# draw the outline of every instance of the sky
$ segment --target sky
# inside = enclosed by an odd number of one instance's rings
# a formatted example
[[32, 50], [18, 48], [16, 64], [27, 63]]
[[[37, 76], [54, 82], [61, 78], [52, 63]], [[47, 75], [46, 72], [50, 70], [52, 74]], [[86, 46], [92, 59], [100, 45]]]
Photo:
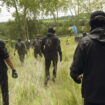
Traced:
[[0, 22], [5, 22], [9, 20], [9, 19], [13, 19], [12, 14], [15, 10], [13, 9], [15, 8], [11, 8], [9, 12], [6, 7], [7, 6], [3, 6], [2, 8], [1, 3], [0, 1], [0, 6], [1, 10], [0, 15]]
[[[12, 14], [15, 10], [14, 8], [11, 8], [9, 12], [5, 5], [2, 7], [1, 4], [2, 4], [0, 0], [0, 6], [1, 10], [0, 15], [0, 22], [7, 22], [9, 20], [13, 20], [14, 18], [13, 19]], [[69, 15], [68, 11], [67, 13], [64, 13], [60, 12], [59, 14], [59, 18], [61, 16], [65, 16]], [[45, 19], [49, 18], [53, 18], [49, 16], [47, 17], [44, 16]]]

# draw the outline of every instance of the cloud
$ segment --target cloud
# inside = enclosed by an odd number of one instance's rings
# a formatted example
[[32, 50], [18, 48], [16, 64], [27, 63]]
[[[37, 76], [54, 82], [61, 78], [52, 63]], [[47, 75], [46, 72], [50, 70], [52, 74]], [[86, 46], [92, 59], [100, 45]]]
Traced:
[[[8, 10], [5, 5], [3, 6], [0, 6], [1, 10], [0, 15], [0, 22], [6, 22], [10, 19], [14, 20], [13, 19], [15, 18], [12, 17], [12, 13], [15, 11], [14, 8], [10, 8], [10, 11], [8, 11]], [[0, 4], [1, 5], [1, 1]]]

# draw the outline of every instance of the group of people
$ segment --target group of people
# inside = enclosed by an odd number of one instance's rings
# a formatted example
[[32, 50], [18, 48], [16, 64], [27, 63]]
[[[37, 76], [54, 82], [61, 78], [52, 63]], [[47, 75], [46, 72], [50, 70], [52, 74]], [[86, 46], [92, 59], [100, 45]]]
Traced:
[[46, 74], [45, 78], [46, 76], [45, 81], [45, 85], [47, 85], [48, 81], [50, 78], [49, 68], [50, 68], [51, 61], [53, 61], [53, 77], [52, 79], [55, 83], [56, 74], [57, 70], [58, 56], [58, 52], [60, 56], [60, 61], [62, 61], [62, 53], [61, 49], [60, 42], [59, 38], [56, 36], [55, 35], [55, 29], [54, 31], [53, 27], [49, 27], [47, 35], [41, 39], [40, 40], [40, 36], [39, 34], [37, 35], [35, 40], [34, 40], [31, 45], [28, 41], [25, 43], [20, 39], [22, 38], [18, 38], [18, 41], [15, 46], [14, 55], [15, 55], [16, 50], [17, 50], [19, 57], [20, 60], [22, 65], [24, 64], [24, 62], [25, 54], [27, 53], [27, 49], [29, 49], [30, 44], [34, 50], [34, 56], [37, 61], [37, 59], [38, 55], [42, 57], [43, 54], [45, 58], [45, 76]]
[[[82, 81], [82, 95], [84, 99], [84, 105], [105, 105], [105, 82], [104, 84], [105, 76], [105, 63], [104, 65], [105, 59], [105, 12], [101, 11], [96, 11], [91, 14], [89, 25], [90, 24], [91, 31], [90, 29], [90, 35], [84, 36], [79, 42], [75, 52], [73, 62], [70, 68], [70, 75], [76, 83], [81, 83]], [[37, 43], [36, 39], [33, 43], [34, 48], [35, 50], [38, 49], [36, 53], [34, 50], [34, 55], [36, 59], [38, 53], [40, 56], [44, 55], [45, 61], [45, 75], [46, 73], [45, 83], [43, 84], [47, 85], [50, 78], [49, 67], [50, 69], [51, 60], [53, 63], [53, 77], [52, 79], [55, 83], [56, 74], [57, 70], [58, 54], [59, 52], [60, 60], [61, 62], [62, 60], [62, 54], [60, 42], [59, 38], [56, 36], [55, 35], [55, 31], [51, 26], [48, 30], [48, 34], [44, 37]], [[5, 61], [11, 67], [12, 71], [12, 76], [13, 78], [17, 78], [18, 76], [18, 74], [15, 69], [10, 58], [4, 43], [1, 39], [0, 41], [0, 83], [2, 92], [3, 100], [3, 105], [9, 105], [8, 83], [7, 68]], [[23, 50], [23, 46], [21, 49], [21, 51], [18, 51], [19, 57], [21, 62], [24, 63], [24, 54], [27, 54], [26, 53], [25, 49], [23, 54], [20, 52]], [[22, 43], [21, 39], [18, 39], [18, 43], [16, 43], [15, 50], [15, 51], [19, 49], [20, 44], [19, 43], [21, 42], [22, 47], [23, 45], [23, 41]], [[40, 44], [40, 49], [36, 47], [39, 42]], [[39, 38], [37, 35], [37, 39], [39, 40]]]
[[[45, 81], [44, 83], [46, 87], [50, 78], [50, 74], [49, 72], [51, 61], [53, 62], [53, 77], [52, 79], [54, 83], [55, 81], [57, 69], [58, 57], [58, 52], [60, 56], [60, 61], [62, 61], [62, 53], [61, 49], [60, 42], [59, 38], [56, 36], [55, 35], [55, 31], [51, 26], [48, 30], [48, 34], [44, 37], [41, 39], [40, 40], [39, 35], [37, 35], [35, 40], [33, 41], [32, 46], [34, 50], [34, 56], [36, 60], [38, 56], [38, 53], [41, 57], [43, 53], [44, 57], [45, 57]], [[5, 46], [5, 44], [1, 39], [0, 42], [0, 82], [2, 90], [3, 100], [3, 105], [9, 105], [9, 99], [8, 88], [7, 67], [5, 63], [5, 60], [7, 64], [11, 67], [12, 71], [12, 76], [13, 78], [17, 78], [18, 76], [18, 74], [15, 69], [10, 58], [9, 59], [9, 55]], [[22, 66], [24, 63], [25, 54], [27, 54], [27, 50], [29, 50], [30, 44], [28, 40], [25, 44], [20, 37], [19, 39], [18, 37], [18, 40], [15, 46], [14, 54], [14, 56], [17, 50], [19, 57], [19, 58], [21, 62]]]
[[34, 50], [34, 56], [36, 60], [39, 54], [42, 58], [41, 48], [41, 44], [40, 35], [37, 35], [35, 40], [34, 41], [26, 40], [25, 42], [21, 40], [23, 39], [22, 38], [18, 38], [17, 42], [16, 42], [14, 51], [14, 55], [16, 55], [16, 50], [17, 52], [22, 66], [24, 63], [25, 55], [27, 54], [31, 46]]

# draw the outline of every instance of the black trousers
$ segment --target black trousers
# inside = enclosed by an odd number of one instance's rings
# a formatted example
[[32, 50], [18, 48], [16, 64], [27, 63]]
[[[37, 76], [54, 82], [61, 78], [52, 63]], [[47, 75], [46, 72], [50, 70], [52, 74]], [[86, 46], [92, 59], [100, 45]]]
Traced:
[[3, 101], [3, 105], [9, 105], [9, 98], [8, 85], [8, 79], [7, 72], [0, 74], [1, 78], [0, 76], [0, 82], [2, 95]]
[[21, 62], [24, 62], [25, 54], [19, 54], [19, 58]]
[[42, 56], [42, 55], [41, 51], [37, 52], [34, 50], [34, 57], [37, 59], [38, 54], [41, 58]]
[[84, 101], [84, 105], [105, 105], [105, 103], [100, 104], [88, 102], [89, 101]]
[[58, 60], [58, 56], [57, 55], [53, 56], [55, 55], [51, 56], [49, 56], [45, 57], [45, 75], [47, 80], [50, 76], [49, 69], [50, 69], [51, 61], [53, 62], [53, 77], [56, 78], [57, 66]]

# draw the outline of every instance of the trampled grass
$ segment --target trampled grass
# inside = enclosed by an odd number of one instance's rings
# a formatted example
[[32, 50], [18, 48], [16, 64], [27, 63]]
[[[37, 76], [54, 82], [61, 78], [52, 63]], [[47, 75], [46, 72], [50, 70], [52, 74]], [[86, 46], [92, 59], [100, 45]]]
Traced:
[[[35, 60], [33, 56], [33, 50], [31, 49], [25, 59], [25, 63], [24, 66], [21, 66], [18, 58], [18, 55], [14, 56], [13, 57], [13, 52], [10, 53], [10, 55], [12, 59], [17, 71], [19, 75], [19, 78], [17, 79], [13, 79], [11, 76], [11, 71], [10, 69], [8, 70], [9, 84], [10, 105], [82, 105], [82, 102], [80, 85], [74, 83], [69, 74], [70, 72], [70, 70], [69, 70], [72, 60], [73, 55], [77, 44], [75, 43], [74, 38], [75, 37], [71, 37], [70, 40], [70, 44], [66, 45], [66, 39], [68, 38], [61, 38], [61, 42], [63, 55], [63, 60], [62, 62], [58, 62], [58, 68], [56, 81], [54, 84], [51, 79], [47, 87], [44, 86], [44, 58], [41, 58], [35, 65]], [[51, 75], [52, 77], [52, 68], [53, 70], [52, 66], [50, 70]], [[0, 105], [1, 105], [2, 101], [1, 99], [0, 101]], [[9, 51], [14, 51], [10, 49], [9, 49]], [[0, 100], [1, 98], [1, 93], [0, 95]]]

